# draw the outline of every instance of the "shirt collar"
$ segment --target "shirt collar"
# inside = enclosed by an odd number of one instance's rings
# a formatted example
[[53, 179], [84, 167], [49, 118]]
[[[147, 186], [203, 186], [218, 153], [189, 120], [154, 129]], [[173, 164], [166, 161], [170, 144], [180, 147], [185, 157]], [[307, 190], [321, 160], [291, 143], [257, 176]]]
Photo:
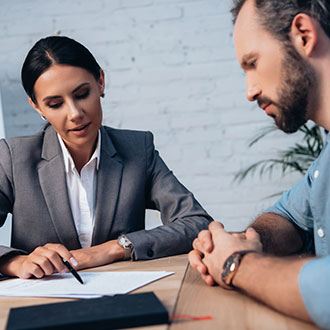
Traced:
[[[65, 170], [67, 173], [75, 168], [75, 165], [70, 153], [69, 152], [62, 139], [58, 133], [57, 134], [57, 135], [61, 148], [63, 156], [64, 162]], [[100, 159], [101, 143], [101, 134], [99, 129], [98, 131], [98, 139], [96, 147], [94, 152], [89, 160], [86, 165], [90, 163], [94, 160], [96, 160], [96, 170], [100, 169], [99, 168]]]

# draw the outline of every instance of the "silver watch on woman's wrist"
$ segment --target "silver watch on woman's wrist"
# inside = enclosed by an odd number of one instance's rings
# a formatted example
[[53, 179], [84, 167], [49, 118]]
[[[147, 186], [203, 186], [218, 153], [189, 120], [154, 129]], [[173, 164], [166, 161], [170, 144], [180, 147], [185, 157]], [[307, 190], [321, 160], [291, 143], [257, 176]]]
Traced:
[[122, 247], [124, 248], [125, 252], [124, 260], [128, 260], [131, 259], [131, 255], [134, 248], [133, 244], [132, 243], [127, 237], [126, 235], [120, 235], [118, 238], [118, 244]]

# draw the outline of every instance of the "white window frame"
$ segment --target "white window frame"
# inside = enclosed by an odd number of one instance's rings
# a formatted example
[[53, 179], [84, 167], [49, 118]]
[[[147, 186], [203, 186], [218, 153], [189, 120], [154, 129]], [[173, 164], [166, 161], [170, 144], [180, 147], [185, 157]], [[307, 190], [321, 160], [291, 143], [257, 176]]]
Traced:
[[[8, 246], [10, 245], [11, 227], [11, 214], [8, 214], [7, 219], [3, 227], [0, 228], [0, 245], [4, 245]], [[1, 96], [1, 89], [0, 92], [0, 138], [4, 138], [5, 136], [5, 129], [4, 120], [2, 103]]]

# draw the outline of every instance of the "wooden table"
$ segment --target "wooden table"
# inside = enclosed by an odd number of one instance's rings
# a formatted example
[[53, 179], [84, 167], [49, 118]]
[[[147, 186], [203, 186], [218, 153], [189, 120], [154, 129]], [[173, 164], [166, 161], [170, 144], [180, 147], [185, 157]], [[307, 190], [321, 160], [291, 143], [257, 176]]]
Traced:
[[[174, 321], [169, 325], [135, 328], [139, 330], [184, 330], [205, 329], [209, 330], [216, 329], [261, 329], [288, 330], [295, 329], [300, 330], [317, 329], [311, 325], [286, 316], [275, 311], [238, 292], [225, 290], [219, 287], [209, 287], [201, 280], [199, 276], [188, 264], [186, 255], [176, 256], [147, 261], [121, 262], [87, 270], [91, 271], [159, 271], [163, 270], [174, 271], [174, 275], [162, 279], [138, 289], [133, 292], [142, 292], [153, 291], [163, 303], [171, 315], [176, 314], [187, 314], [195, 316], [211, 315], [213, 319], [203, 321], [181, 320]], [[66, 301], [70, 299], [42, 298], [0, 297], [0, 329], [5, 329], [7, 319], [10, 307], [14, 307]]]

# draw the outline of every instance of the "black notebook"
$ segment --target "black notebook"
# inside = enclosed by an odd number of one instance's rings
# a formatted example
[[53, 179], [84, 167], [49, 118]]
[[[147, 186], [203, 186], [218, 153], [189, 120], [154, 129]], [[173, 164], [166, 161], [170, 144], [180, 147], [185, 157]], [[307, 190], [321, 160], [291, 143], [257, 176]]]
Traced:
[[145, 293], [122, 295], [107, 297], [41, 305], [17, 308], [12, 308], [9, 315], [6, 330], [42, 329], [117, 329], [142, 326], [169, 323], [168, 311], [152, 291]]

